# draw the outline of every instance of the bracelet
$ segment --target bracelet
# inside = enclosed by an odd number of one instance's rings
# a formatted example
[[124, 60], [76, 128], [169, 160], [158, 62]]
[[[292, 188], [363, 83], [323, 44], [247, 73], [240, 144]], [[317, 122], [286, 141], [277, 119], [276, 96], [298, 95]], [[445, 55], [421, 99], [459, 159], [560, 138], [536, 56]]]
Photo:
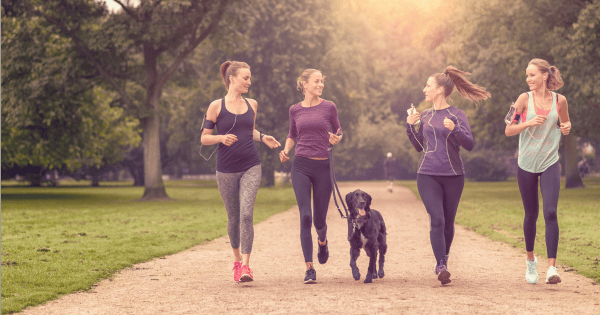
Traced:
[[260, 134], [259, 140], [262, 142], [264, 140], [262, 140], [264, 136], [265, 135], [261, 132], [259, 132]]

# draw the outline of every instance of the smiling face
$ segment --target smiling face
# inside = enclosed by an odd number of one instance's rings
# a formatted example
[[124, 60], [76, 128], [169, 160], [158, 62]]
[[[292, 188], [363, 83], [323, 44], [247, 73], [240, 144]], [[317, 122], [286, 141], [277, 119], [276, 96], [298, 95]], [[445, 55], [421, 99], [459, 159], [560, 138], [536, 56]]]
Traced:
[[230, 88], [232, 88], [237, 91], [238, 91], [243, 94], [243, 93], [247, 93], [251, 84], [251, 73], [250, 69], [246, 68], [242, 68], [238, 70], [238, 72], [237, 76], [230, 75]]
[[433, 102], [436, 96], [441, 95], [442, 95], [443, 91], [443, 87], [438, 86], [438, 85], [434, 77], [430, 77], [427, 81], [426, 85], [423, 91], [425, 95], [425, 101], [429, 102]]
[[310, 75], [308, 82], [304, 82], [303, 85], [305, 93], [305, 95], [313, 95], [318, 97], [322, 94], [324, 87], [324, 78], [322, 74], [322, 73], [317, 71]]
[[544, 73], [541, 71], [539, 69], [536, 65], [531, 64], [527, 67], [526, 72], [526, 81], [532, 91], [540, 88], [545, 86], [548, 75], [548, 73]]

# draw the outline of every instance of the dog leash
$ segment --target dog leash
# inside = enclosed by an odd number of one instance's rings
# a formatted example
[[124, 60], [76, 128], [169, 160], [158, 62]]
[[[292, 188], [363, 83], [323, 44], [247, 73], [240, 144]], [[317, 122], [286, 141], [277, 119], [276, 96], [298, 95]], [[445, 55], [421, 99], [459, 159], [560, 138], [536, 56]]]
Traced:
[[[346, 206], [343, 200], [337, 184], [334, 167], [333, 154], [333, 147], [330, 143], [330, 146], [328, 150], [329, 151], [330, 171], [330, 176], [332, 184], [332, 190], [335, 204], [339, 213], [340, 213], [342, 219], [347, 218], [348, 216], [348, 211]], [[336, 190], [338, 195], [346, 214], [346, 216], [342, 213], [337, 201], [336, 196]]]

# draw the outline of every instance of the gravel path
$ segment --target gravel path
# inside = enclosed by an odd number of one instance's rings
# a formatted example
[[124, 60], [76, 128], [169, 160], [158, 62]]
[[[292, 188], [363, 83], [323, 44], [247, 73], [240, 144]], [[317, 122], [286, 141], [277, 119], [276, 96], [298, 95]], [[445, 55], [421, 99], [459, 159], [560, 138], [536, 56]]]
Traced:
[[362, 282], [367, 269], [368, 259], [363, 251], [358, 261], [362, 276], [361, 282], [353, 280], [349, 264], [349, 249], [346, 220], [341, 220], [332, 200], [328, 214], [329, 261], [324, 265], [316, 265], [318, 284], [306, 285], [302, 283], [305, 268], [299, 240], [299, 219], [297, 207], [278, 214], [255, 226], [254, 248], [251, 260], [255, 281], [247, 284], [234, 283], [232, 273], [232, 255], [227, 236], [173, 255], [139, 264], [121, 271], [110, 280], [105, 280], [92, 290], [68, 295], [40, 306], [25, 310], [23, 314], [229, 314], [236, 312], [242, 314], [400, 314], [447, 313], [465, 314], [474, 313], [497, 314], [600, 314], [600, 285], [594, 285], [592, 280], [569, 272], [559, 266], [562, 284], [547, 286], [544, 282], [547, 266], [544, 258], [539, 260], [540, 281], [535, 286], [525, 282], [525, 256], [523, 251], [502, 243], [492, 241], [457, 225], [448, 268], [452, 274], [452, 283], [442, 287], [433, 272], [435, 262], [429, 241], [428, 217], [423, 205], [408, 189], [397, 186], [392, 194], [386, 191], [385, 183], [363, 183], [344, 183], [339, 186], [343, 195], [359, 187], [373, 196], [372, 207], [382, 213], [388, 229], [388, 251], [385, 268], [386, 277], [367, 285]]

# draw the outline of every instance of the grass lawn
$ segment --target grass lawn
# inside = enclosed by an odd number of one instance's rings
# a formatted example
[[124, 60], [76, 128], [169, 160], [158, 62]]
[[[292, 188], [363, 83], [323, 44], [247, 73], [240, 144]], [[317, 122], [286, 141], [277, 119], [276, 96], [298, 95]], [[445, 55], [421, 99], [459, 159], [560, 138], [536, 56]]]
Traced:
[[[558, 217], [560, 232], [557, 263], [570, 266], [570, 270], [600, 282], [600, 178], [584, 178], [585, 189], [564, 189], [564, 179], [562, 183], [558, 206]], [[524, 217], [524, 211], [516, 179], [505, 182], [466, 182], [460, 203], [456, 219], [456, 223], [494, 240], [506, 242], [525, 251], [522, 224]], [[539, 259], [546, 258], [545, 227], [543, 216], [541, 192], [540, 194], [540, 213], [538, 218], [536, 240], [534, 252]], [[401, 185], [410, 189], [419, 197], [416, 181], [396, 181]]]
[[[135, 201], [143, 195], [143, 187], [124, 186], [117, 183], [101, 183], [101, 187], [46, 187], [36, 188], [3, 186], [1, 192], [1, 282], [2, 314], [20, 311], [25, 307], [37, 305], [61, 295], [88, 289], [94, 284], [122, 269], [136, 263], [179, 252], [195, 245], [226, 235], [226, 213], [215, 182], [185, 181], [166, 181], [167, 192], [174, 201], [154, 202]], [[274, 214], [288, 209], [296, 203], [292, 187], [282, 188], [260, 188], [255, 206], [254, 219], [255, 224]]]

